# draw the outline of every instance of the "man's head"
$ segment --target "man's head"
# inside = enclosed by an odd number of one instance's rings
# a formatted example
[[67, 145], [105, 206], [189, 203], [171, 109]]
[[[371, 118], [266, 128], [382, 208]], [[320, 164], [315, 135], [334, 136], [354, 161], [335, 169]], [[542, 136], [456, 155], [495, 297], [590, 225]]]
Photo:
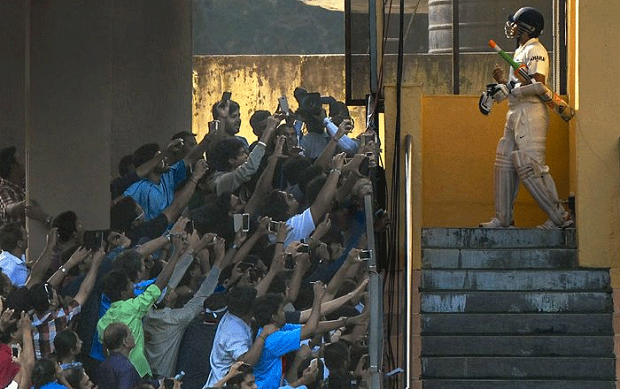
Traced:
[[266, 110], [258, 110], [250, 117], [249, 122], [254, 134], [259, 138], [261, 137], [265, 129], [266, 129], [267, 119], [272, 114]]
[[[161, 150], [160, 146], [156, 143], [150, 143], [141, 146], [134, 152], [133, 157], [133, 165], [137, 168], [143, 164], [154, 158], [157, 153]], [[161, 163], [152, 170], [152, 173], [157, 174], [161, 174], [166, 172], [171, 168], [166, 164], [165, 160], [162, 160]]]
[[291, 148], [298, 146], [298, 139], [296, 131], [293, 126], [286, 123], [279, 125], [276, 131], [276, 134], [285, 136], [287, 140], [287, 145], [289, 150], [284, 150], [284, 152], [290, 151]]
[[25, 170], [23, 165], [17, 160], [16, 146], [11, 146], [0, 150], [0, 178], [7, 179], [13, 181], [20, 180], [25, 177]]
[[51, 284], [46, 282], [37, 284], [30, 289], [29, 294], [30, 299], [32, 306], [36, 312], [41, 313], [45, 312], [51, 309], [54, 309], [59, 306], [59, 299], [57, 293]]
[[340, 370], [347, 370], [349, 365], [350, 357], [349, 347], [345, 343], [341, 342], [336, 342], [325, 346], [323, 355], [324, 355], [325, 366], [331, 371]]
[[239, 138], [225, 138], [217, 142], [209, 155], [209, 161], [217, 171], [232, 171], [247, 161], [248, 155], [248, 151], [243, 142]]
[[238, 317], [243, 317], [249, 315], [252, 311], [253, 306], [255, 301], [257, 290], [251, 287], [234, 287], [230, 289], [227, 295], [227, 299], [228, 311], [232, 314]]
[[279, 327], [283, 326], [285, 323], [285, 319], [282, 304], [283, 298], [281, 294], [267, 293], [267, 294], [256, 299], [254, 305], [254, 316], [256, 324], [259, 328], [271, 323]]
[[133, 155], [129, 154], [131, 155], [127, 155], [123, 156], [119, 162], [118, 166], [118, 170], [119, 176], [123, 177], [125, 175], [133, 171], [135, 171], [135, 167], [133, 164]]
[[19, 250], [21, 255], [24, 253], [27, 247], [27, 233], [25, 229], [21, 223], [16, 222], [12, 223], [8, 223], [0, 227], [0, 248], [4, 251], [10, 252], [14, 254]]
[[542, 32], [544, 28], [544, 17], [537, 9], [530, 7], [523, 7], [513, 14], [509, 16], [505, 26], [505, 31], [506, 37], [510, 39], [514, 38], [526, 40], [530, 38], [538, 37]]
[[122, 301], [129, 299], [133, 297], [133, 285], [124, 271], [120, 270], [112, 270], [103, 277], [102, 282], [102, 292], [105, 293], [111, 302]]
[[128, 326], [124, 323], [116, 322], [108, 325], [104, 331], [103, 338], [103, 345], [110, 351], [118, 351], [125, 350], [129, 351], [135, 347], [135, 341], [132, 333]]
[[76, 214], [72, 211], [66, 211], [56, 216], [53, 221], [52, 225], [58, 229], [58, 241], [62, 243], [68, 242], [71, 238], [81, 241], [82, 237], [83, 237], [84, 229]]
[[78, 337], [77, 333], [69, 329], [66, 329], [56, 334], [53, 342], [54, 344], [56, 358], [60, 360], [66, 357], [74, 356], [80, 353], [82, 345], [82, 340]]
[[274, 190], [269, 194], [264, 207], [264, 215], [271, 217], [275, 221], [285, 221], [298, 212], [299, 204], [292, 194], [282, 191]]
[[221, 102], [215, 103], [212, 108], [212, 112], [214, 120], [219, 120], [222, 122], [223, 128], [226, 133], [231, 136], [237, 134], [239, 131], [241, 123], [240, 112], [240, 107], [238, 103], [234, 101], [230, 100], [228, 116], [226, 117], [220, 117], [218, 111], [218, 106]]
[[181, 139], [183, 142], [183, 146], [181, 150], [181, 155], [178, 157], [182, 158], [186, 156], [192, 149], [196, 144], [197, 146], [196, 135], [190, 132], [186, 131], [182, 131], [177, 133], [172, 136], [171, 141], [177, 139]]
[[125, 250], [117, 256], [116, 256], [112, 262], [112, 266], [113, 270], [117, 270], [123, 272], [131, 282], [138, 282], [146, 272], [144, 257], [141, 253], [133, 249]]
[[227, 382], [227, 386], [229, 385], [234, 388], [245, 389], [257, 389], [257, 384], [256, 384], [252, 366], [245, 364], [243, 364], [237, 368], [238, 373]]

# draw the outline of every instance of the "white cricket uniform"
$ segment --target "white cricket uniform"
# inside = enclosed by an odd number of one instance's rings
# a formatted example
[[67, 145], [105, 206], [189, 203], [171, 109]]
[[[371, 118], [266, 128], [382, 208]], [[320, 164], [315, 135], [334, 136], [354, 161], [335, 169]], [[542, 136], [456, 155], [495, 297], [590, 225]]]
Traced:
[[[545, 163], [546, 136], [549, 124], [548, 108], [537, 96], [530, 96], [518, 98], [511, 94], [508, 97], [509, 112], [507, 113], [504, 136], [514, 139], [516, 149], [526, 152], [531, 157], [539, 164], [542, 173], [548, 173], [548, 168]], [[524, 45], [517, 48], [513, 57], [516, 62], [527, 64], [529, 76], [539, 73], [547, 78], [549, 70], [549, 57], [547, 51], [540, 42], [538, 38], [531, 38]], [[519, 82], [514, 72], [510, 72], [509, 82]]]

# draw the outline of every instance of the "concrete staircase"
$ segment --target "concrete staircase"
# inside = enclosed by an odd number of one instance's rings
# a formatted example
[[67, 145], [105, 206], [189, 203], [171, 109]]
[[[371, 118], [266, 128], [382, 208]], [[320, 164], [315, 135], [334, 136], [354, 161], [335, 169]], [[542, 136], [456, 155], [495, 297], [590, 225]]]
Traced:
[[422, 382], [425, 389], [615, 389], [615, 364], [612, 319], [612, 299], [608, 269], [583, 269], [576, 266], [575, 231], [515, 229], [501, 230], [461, 229], [425, 229], [422, 236], [423, 262], [420, 292]]

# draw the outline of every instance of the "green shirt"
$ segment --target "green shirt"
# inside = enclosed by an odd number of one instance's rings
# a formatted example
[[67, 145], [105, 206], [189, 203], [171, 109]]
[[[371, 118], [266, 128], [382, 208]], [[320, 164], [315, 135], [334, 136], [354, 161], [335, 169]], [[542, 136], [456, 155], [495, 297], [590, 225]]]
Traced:
[[144, 293], [134, 298], [122, 301], [117, 301], [113, 303], [103, 317], [98, 321], [97, 328], [99, 335], [100, 341], [102, 341], [104, 332], [108, 325], [112, 323], [119, 322], [125, 323], [131, 330], [135, 341], [135, 346], [131, 351], [129, 355], [129, 359], [134, 366], [141, 378], [151, 373], [151, 369], [145, 355], [144, 350], [145, 340], [142, 319], [161, 294], [161, 290], [154, 284], [151, 284]]

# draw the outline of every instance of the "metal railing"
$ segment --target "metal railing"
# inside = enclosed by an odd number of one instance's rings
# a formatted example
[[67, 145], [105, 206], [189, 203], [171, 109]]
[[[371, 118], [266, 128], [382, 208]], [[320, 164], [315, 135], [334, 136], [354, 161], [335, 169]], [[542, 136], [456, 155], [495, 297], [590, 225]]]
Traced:
[[412, 187], [412, 179], [411, 175], [412, 165], [412, 149], [413, 147], [411, 135], [406, 135], [405, 140], [404, 178], [405, 204], [405, 234], [404, 251], [406, 256], [404, 265], [405, 279], [405, 300], [404, 304], [405, 308], [405, 326], [404, 331], [405, 335], [404, 344], [404, 359], [405, 381], [405, 388], [410, 388], [412, 384], [413, 380], [411, 369], [413, 351], [411, 346], [413, 336], [412, 332], [413, 314], [412, 310], [413, 276], [413, 270], [412, 266], [413, 260], [413, 250], [412, 234], [413, 226], [412, 197], [411, 189]]

